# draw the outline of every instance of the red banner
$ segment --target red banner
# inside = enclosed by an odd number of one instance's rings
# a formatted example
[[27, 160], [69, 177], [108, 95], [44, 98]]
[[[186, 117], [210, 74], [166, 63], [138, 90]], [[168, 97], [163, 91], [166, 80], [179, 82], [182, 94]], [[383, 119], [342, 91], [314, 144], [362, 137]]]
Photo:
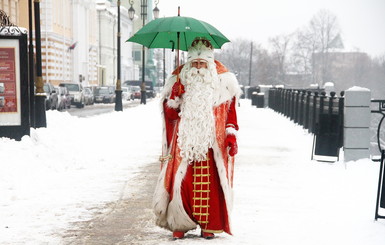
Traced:
[[15, 53], [15, 48], [0, 48], [0, 113], [17, 112], [17, 100], [16, 81], [15, 58], [16, 60]]

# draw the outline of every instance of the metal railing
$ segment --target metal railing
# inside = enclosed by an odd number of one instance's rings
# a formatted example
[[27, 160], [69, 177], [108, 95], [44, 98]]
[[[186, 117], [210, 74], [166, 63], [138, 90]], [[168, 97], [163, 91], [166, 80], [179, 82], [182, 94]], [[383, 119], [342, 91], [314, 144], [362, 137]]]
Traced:
[[[374, 155], [380, 155], [383, 150], [385, 150], [385, 128], [384, 124], [385, 114], [385, 100], [371, 100], [371, 109], [372, 107], [371, 114], [372, 112], [371, 119], [371, 125], [370, 129], [371, 135], [370, 134], [371, 148], [371, 154]], [[375, 159], [378, 160], [380, 159]]]
[[[278, 89], [269, 89], [269, 96], [268, 107], [287, 117], [295, 123], [300, 125], [310, 133], [314, 134], [319, 140], [323, 146], [313, 148], [315, 151], [315, 155], [319, 155], [317, 153], [329, 155], [331, 150], [333, 156], [338, 156], [338, 151], [343, 145], [343, 124], [344, 92], [340, 92], [340, 97], [336, 97], [336, 93], [331, 91], [329, 96], [324, 91], [316, 90], [304, 90], [286, 89], [278, 88]], [[326, 141], [324, 140], [331, 141], [330, 144], [320, 141]]]

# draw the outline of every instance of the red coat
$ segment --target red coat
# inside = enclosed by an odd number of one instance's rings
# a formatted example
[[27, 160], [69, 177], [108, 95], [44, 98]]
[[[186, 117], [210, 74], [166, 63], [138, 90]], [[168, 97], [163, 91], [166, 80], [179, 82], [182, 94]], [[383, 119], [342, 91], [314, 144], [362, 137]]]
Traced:
[[[183, 69], [181, 67], [174, 72], [174, 76], [169, 79], [162, 93], [162, 108], [164, 119], [163, 142], [163, 152], [161, 170], [154, 196], [153, 204], [155, 213], [157, 218], [156, 224], [172, 231], [187, 231], [196, 228], [197, 224], [194, 220], [186, 205], [186, 198], [181, 191], [181, 188], [184, 184], [182, 180], [187, 177], [186, 175], [189, 171], [189, 163], [180, 156], [180, 150], [177, 144], [177, 133], [180, 120], [177, 108], [169, 108], [170, 100], [168, 100], [172, 86], [176, 80], [175, 75]], [[215, 120], [215, 142], [212, 148], [212, 164], [215, 164], [219, 176], [218, 181], [220, 188], [223, 192], [223, 197], [224, 201], [222, 207], [225, 207], [226, 217], [229, 215], [232, 208], [232, 194], [233, 180], [234, 158], [228, 155], [228, 149], [225, 143], [227, 132], [238, 130], [236, 111], [236, 106], [240, 91], [238, 83], [234, 75], [228, 72], [226, 68], [220, 63], [216, 61], [217, 69], [221, 86], [215, 97], [216, 99], [213, 109]], [[228, 228], [223, 231], [230, 233], [230, 228], [228, 223]]]

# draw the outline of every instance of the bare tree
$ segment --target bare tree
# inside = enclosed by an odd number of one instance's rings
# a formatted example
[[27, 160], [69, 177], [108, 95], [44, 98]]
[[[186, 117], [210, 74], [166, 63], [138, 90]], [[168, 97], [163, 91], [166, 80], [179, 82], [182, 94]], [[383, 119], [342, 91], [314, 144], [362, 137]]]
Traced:
[[278, 68], [277, 79], [277, 83], [284, 84], [285, 84], [286, 80], [285, 77], [287, 72], [287, 68], [288, 64], [287, 63], [289, 48], [289, 44], [291, 40], [291, 35], [279, 35], [277, 36], [269, 39], [269, 43], [271, 44], [272, 48], [272, 57], [273, 59], [276, 63]]
[[[299, 30], [295, 32], [294, 37], [292, 48], [292, 53], [290, 63], [291, 67], [289, 68], [294, 72], [299, 74], [306, 75], [313, 74], [313, 67], [312, 58], [313, 54], [316, 50], [316, 41], [309, 32], [305, 29], [306, 30]], [[316, 82], [315, 76], [312, 76], [312, 80], [307, 82], [310, 84]]]
[[320, 85], [331, 80], [330, 68], [329, 57], [329, 52], [332, 47], [331, 44], [332, 42], [341, 32], [336, 16], [328, 10], [321, 10], [311, 19], [308, 31], [314, 40], [315, 47], [315, 51], [320, 55], [321, 65], [321, 75], [319, 83]]
[[237, 39], [232, 42], [225, 45], [221, 52], [216, 53], [216, 59], [220, 60], [226, 66], [233, 72], [237, 75], [239, 82], [243, 85], [249, 85], [249, 78], [250, 68], [249, 70], [250, 62], [250, 56], [253, 56], [252, 60], [251, 79], [251, 85], [257, 85], [257, 76], [258, 70], [257, 63], [261, 48], [259, 44], [253, 44], [252, 54], [250, 46], [251, 41], [246, 39]]
[[341, 41], [340, 36], [341, 30], [339, 26], [337, 18], [334, 14], [327, 10], [320, 10], [311, 20], [308, 26], [301, 30], [298, 30], [295, 34], [295, 41], [293, 45], [293, 52], [292, 61], [295, 65], [293, 66], [300, 72], [312, 74], [312, 83], [318, 83], [320, 87], [326, 82], [331, 81], [332, 75], [330, 69], [329, 54], [332, 49], [337, 48], [338, 45], [341, 45]]

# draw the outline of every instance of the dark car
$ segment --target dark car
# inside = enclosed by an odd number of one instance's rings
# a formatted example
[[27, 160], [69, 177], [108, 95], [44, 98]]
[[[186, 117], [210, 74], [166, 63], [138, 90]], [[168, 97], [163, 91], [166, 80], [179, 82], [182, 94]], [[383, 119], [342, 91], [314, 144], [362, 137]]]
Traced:
[[97, 103], [114, 103], [115, 101], [115, 92], [113, 92], [110, 88], [106, 87], [99, 87], [95, 89], [94, 96], [94, 102]]
[[43, 86], [44, 91], [46, 95], [45, 106], [46, 106], [46, 110], [52, 109], [57, 109], [58, 107], [58, 95], [56, 90], [54, 86], [50, 83], [45, 83]]

